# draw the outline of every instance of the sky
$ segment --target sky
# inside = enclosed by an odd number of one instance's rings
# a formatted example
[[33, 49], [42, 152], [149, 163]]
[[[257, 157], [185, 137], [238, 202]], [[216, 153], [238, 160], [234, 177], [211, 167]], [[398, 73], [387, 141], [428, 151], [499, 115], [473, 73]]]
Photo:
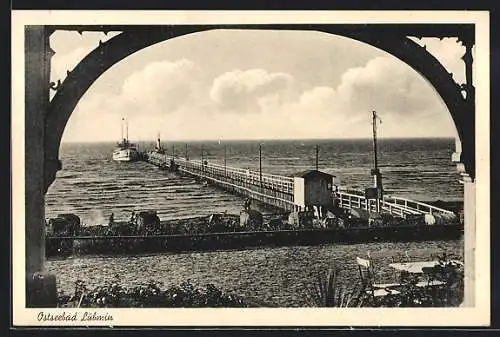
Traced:
[[[192, 34], [159, 43], [135, 53], [110, 68], [92, 85], [79, 102], [66, 126], [62, 142], [118, 141], [121, 134], [121, 119], [126, 118], [129, 122], [129, 137], [131, 141], [154, 140], [160, 132], [162, 140], [291, 139], [371, 138], [371, 112], [376, 109], [382, 121], [378, 131], [379, 137], [455, 137], [456, 131], [450, 114], [439, 96], [423, 77], [402, 61], [379, 49], [348, 38], [313, 31], [253, 31], [215, 30]], [[52, 59], [51, 81], [63, 80], [67, 71], [71, 69], [101, 41], [111, 38], [119, 32], [105, 34], [94, 32], [75, 33], [58, 31], [51, 35], [51, 48], [56, 52]], [[463, 47], [453, 38], [437, 39], [413, 40], [426, 47], [460, 83], [464, 83]]]

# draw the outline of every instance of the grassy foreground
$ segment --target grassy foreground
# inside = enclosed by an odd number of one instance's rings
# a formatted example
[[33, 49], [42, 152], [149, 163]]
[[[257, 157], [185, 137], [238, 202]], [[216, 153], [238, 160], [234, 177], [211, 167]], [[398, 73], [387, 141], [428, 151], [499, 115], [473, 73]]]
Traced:
[[[371, 296], [368, 283], [359, 282], [354, 284], [346, 284], [342, 278], [342, 270], [333, 266], [330, 270], [319, 273], [315, 284], [310, 284], [308, 288], [310, 300], [309, 306], [314, 307], [457, 307], [462, 303], [464, 287], [463, 282], [464, 273], [462, 265], [454, 263], [451, 259], [443, 255], [439, 259], [439, 263], [428, 272], [427, 276], [436, 281], [440, 281], [440, 285], [423, 287], [418, 286], [419, 279], [413, 275], [404, 272], [400, 273], [398, 293], [379, 298]], [[117, 283], [109, 283], [89, 289], [81, 279], [75, 282], [74, 292], [70, 295], [63, 293], [59, 294], [58, 303], [59, 307], [104, 308], [148, 307], [165, 308], [183, 307], [188, 308], [217, 307], [235, 308], [254, 307], [271, 307], [265, 303], [257, 303], [233, 293], [226, 292], [209, 283], [205, 288], [195, 287], [192, 283], [186, 282], [165, 288], [159, 282], [149, 281], [142, 285], [133, 287], [126, 287]]]

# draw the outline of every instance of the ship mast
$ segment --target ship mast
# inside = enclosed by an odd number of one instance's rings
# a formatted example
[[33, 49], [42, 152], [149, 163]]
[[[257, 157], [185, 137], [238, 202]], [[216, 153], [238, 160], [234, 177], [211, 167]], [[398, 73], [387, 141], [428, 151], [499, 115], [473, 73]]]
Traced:
[[119, 141], [123, 142], [124, 138], [124, 118], [122, 118], [121, 123], [121, 140]]
[[126, 130], [126, 142], [128, 145], [128, 138], [129, 140], [128, 133], [128, 121], [126, 118], [125, 122]]

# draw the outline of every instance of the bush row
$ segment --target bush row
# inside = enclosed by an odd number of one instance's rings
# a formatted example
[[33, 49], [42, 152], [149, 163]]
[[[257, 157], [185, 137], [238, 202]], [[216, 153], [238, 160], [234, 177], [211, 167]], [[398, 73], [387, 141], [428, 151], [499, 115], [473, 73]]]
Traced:
[[150, 281], [142, 285], [128, 288], [116, 283], [110, 283], [90, 289], [86, 286], [85, 282], [81, 280], [76, 280], [73, 294], [69, 295], [61, 292], [58, 297], [58, 307], [109, 308], [144, 307], [144, 308], [161, 307], [251, 307], [239, 297], [224, 292], [212, 284], [208, 284], [204, 289], [198, 288], [188, 282], [184, 282], [178, 286], [172, 286], [162, 290], [162, 284], [154, 281]]

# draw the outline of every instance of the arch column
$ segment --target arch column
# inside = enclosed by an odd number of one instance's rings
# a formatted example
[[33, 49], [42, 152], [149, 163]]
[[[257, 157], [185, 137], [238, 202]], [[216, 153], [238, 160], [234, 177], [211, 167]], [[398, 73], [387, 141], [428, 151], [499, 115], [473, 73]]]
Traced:
[[468, 307], [473, 307], [475, 304], [475, 273], [476, 229], [476, 185], [474, 180], [467, 175], [463, 177], [464, 191], [464, 300], [462, 305]]
[[57, 295], [55, 277], [46, 273], [44, 268], [45, 256], [45, 160], [45, 121], [49, 103], [50, 58], [52, 54], [49, 45], [49, 33], [44, 26], [26, 26], [25, 31], [25, 199], [25, 243], [26, 265], [26, 307], [56, 307]]
[[462, 175], [462, 181], [464, 188], [464, 200], [463, 204], [464, 218], [464, 300], [462, 306], [471, 307], [475, 305], [475, 269], [476, 258], [475, 254], [476, 250], [476, 176], [475, 153], [475, 114], [476, 112], [475, 89], [473, 82], [473, 60], [472, 49], [475, 43], [473, 33], [459, 35], [458, 41], [465, 47], [465, 52], [462, 58], [465, 68], [465, 75], [466, 83], [461, 85], [460, 88], [464, 96], [463, 108], [461, 122], [463, 125], [462, 130], [460, 149], [456, 149], [460, 157], [455, 159], [460, 163], [458, 167]]

